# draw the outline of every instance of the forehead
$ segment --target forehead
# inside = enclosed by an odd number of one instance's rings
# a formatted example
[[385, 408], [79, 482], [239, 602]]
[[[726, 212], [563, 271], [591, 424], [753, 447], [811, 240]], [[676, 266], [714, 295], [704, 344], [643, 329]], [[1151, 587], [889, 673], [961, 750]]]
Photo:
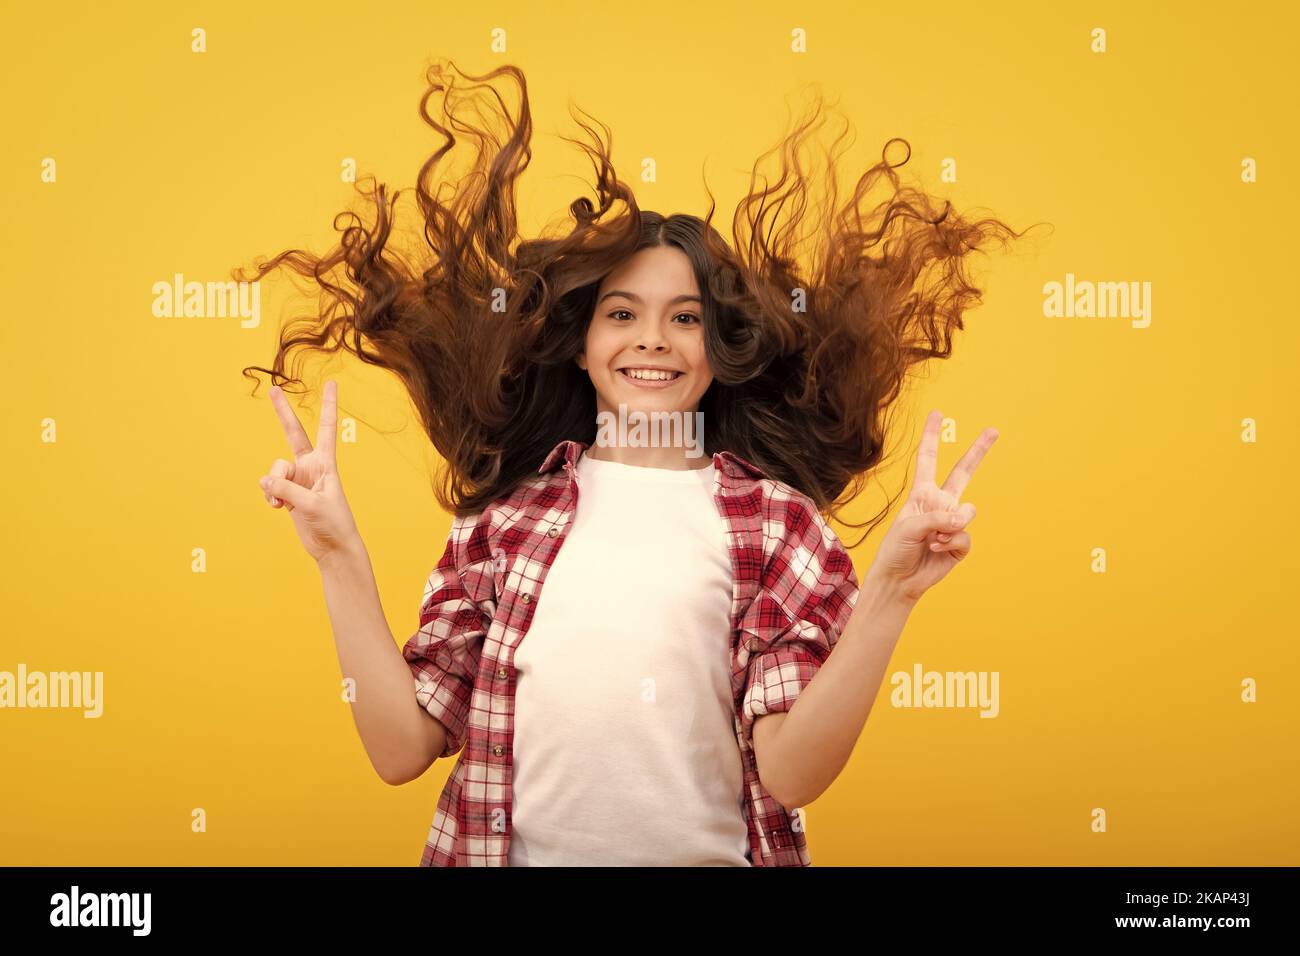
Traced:
[[698, 286], [691, 262], [681, 250], [672, 246], [653, 246], [638, 251], [622, 262], [603, 279], [600, 288], [601, 295], [610, 290], [623, 290], [645, 298], [670, 296], [685, 292], [698, 294]]

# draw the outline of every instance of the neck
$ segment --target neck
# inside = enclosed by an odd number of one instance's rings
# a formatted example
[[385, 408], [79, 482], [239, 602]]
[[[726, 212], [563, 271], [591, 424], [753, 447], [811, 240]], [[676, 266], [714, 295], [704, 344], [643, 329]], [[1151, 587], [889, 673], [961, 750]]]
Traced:
[[627, 414], [620, 405], [620, 414], [603, 410], [598, 414], [596, 435], [584, 454], [594, 459], [644, 467], [678, 470], [706, 469], [713, 459], [705, 450], [702, 431], [702, 416], [696, 410], [673, 413], [656, 419], [653, 413], [635, 412]]
[[586, 457], [636, 466], [680, 470], [708, 468], [712, 461], [711, 457], [700, 449], [672, 447], [637, 447], [592, 445], [584, 454]]

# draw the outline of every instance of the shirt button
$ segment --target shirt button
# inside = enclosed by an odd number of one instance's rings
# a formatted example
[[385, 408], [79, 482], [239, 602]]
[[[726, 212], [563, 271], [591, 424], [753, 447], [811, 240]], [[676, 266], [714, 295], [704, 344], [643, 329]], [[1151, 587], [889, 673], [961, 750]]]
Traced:
[[508, 669], [504, 666], [499, 666], [497, 673], [498, 678], [506, 678], [508, 675]]
[[553, 538], [557, 536], [559, 532], [558, 528], [552, 525], [547, 532], [547, 536]]
[[524, 593], [522, 596], [522, 601], [526, 604], [531, 603], [531, 595], [528, 593]]
[[494, 755], [498, 756], [502, 756], [504, 754], [505, 750], [503, 746], [498, 744], [493, 747], [493, 751]]

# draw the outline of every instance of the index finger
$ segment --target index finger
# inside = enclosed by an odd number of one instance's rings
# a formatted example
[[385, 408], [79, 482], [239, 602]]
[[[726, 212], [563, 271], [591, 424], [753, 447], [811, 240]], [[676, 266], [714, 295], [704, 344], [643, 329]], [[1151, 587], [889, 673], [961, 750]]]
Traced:
[[317, 448], [321, 451], [322, 456], [331, 462], [334, 458], [337, 423], [337, 383], [331, 379], [325, 384], [321, 413], [318, 428]]
[[312, 449], [311, 443], [295, 413], [292, 409], [279, 386], [272, 386], [270, 393], [272, 403], [279, 418], [289, 443], [291, 450], [295, 456], [300, 456], [310, 453]]
[[943, 490], [950, 492], [959, 499], [970, 480], [976, 467], [999, 435], [995, 428], [986, 428], [953, 468], [943, 486]]
[[927, 417], [923, 435], [919, 444], [916, 459], [916, 472], [914, 483], [918, 486], [935, 484], [939, 432], [943, 414], [937, 410], [932, 410]]

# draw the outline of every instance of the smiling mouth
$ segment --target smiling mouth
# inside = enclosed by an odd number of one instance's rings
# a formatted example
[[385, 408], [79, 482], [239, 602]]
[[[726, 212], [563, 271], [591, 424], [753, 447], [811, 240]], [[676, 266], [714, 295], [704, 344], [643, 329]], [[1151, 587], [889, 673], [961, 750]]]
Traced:
[[654, 370], [621, 368], [617, 371], [624, 377], [636, 382], [657, 383], [668, 383], [681, 377], [683, 373], [679, 371]]

